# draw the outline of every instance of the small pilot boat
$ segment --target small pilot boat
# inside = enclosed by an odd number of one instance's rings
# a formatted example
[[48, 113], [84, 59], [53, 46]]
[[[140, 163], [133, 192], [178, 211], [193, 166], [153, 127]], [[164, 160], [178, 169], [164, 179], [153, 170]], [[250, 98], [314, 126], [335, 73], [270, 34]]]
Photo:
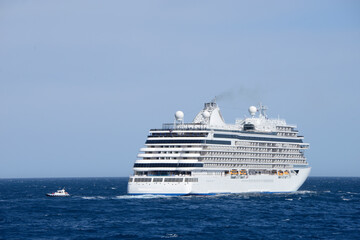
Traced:
[[65, 188], [62, 189], [56, 191], [58, 192], [51, 193], [47, 193], [46, 196], [53, 197], [67, 197], [71, 195], [69, 194], [65, 191]]

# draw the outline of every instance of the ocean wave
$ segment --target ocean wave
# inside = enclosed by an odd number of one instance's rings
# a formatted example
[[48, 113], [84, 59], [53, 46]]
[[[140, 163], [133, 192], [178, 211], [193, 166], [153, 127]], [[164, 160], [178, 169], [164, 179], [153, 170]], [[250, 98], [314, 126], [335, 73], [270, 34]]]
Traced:
[[161, 238], [176, 238], [179, 236], [176, 234], [169, 233], [171, 234], [166, 234], [165, 236], [161, 236]]
[[360, 193], [354, 192], [345, 192], [348, 194], [352, 194], [356, 195], [360, 194]]
[[[358, 239], [358, 233], [360, 218], [360, 214], [356, 214], [360, 199], [359, 178], [354, 179], [340, 178], [335, 181], [330, 178], [309, 178], [300, 192], [275, 194], [263, 193], [250, 193], [207, 195], [174, 196], [152, 195], [127, 195], [127, 179], [94, 179], [48, 179], [50, 189], [65, 185], [71, 186], [69, 198], [46, 198], [41, 179], [24, 180], [0, 181], [0, 229], [7, 229], [1, 232], [0, 239], [17, 239], [22, 240], [35, 238], [44, 239], [95, 239], [101, 237], [112, 239], [177, 239], [190, 240], [198, 238], [205, 239], [250, 239], [279, 238], [279, 232], [283, 232], [287, 229], [297, 229], [286, 233], [286, 238], [293, 239]], [[55, 229], [50, 236], [48, 229]], [[112, 191], [111, 186], [118, 189]], [[347, 227], [341, 227], [344, 222]], [[98, 183], [93, 187], [94, 182]]]
[[170, 198], [174, 196], [166, 195], [120, 195], [118, 196], [117, 196], [113, 199], [145, 199], [162, 198]]
[[343, 196], [341, 196], [341, 199], [345, 201], [350, 201], [352, 199], [346, 198]]
[[293, 193], [290, 194], [315, 194], [318, 192], [314, 191], [307, 190], [303, 190], [301, 191], [297, 191]]
[[104, 199], [107, 197], [99, 196], [85, 196], [81, 197], [83, 199], [88, 200], [101, 199], [99, 200]]

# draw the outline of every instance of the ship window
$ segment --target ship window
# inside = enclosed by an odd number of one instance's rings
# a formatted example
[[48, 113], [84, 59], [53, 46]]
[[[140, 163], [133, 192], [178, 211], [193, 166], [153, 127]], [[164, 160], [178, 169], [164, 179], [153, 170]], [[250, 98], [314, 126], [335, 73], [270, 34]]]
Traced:
[[201, 163], [135, 163], [134, 165], [135, 169], [136, 167], [141, 168], [141, 167], [148, 168], [165, 167], [170, 167], [168, 168], [175, 167], [173, 168], [180, 167], [203, 167], [203, 164]]
[[199, 143], [216, 144], [231, 145], [231, 142], [229, 141], [210, 140], [186, 140], [178, 139], [174, 140], [170, 139], [171, 140], [148, 140], [144, 143], [147, 144], [164, 144], [181, 143], [192, 143], [194, 144]]
[[165, 178], [164, 182], [183, 182], [183, 178]]
[[134, 182], [151, 182], [151, 178], [136, 178], [135, 177]]
[[198, 178], [185, 178], [185, 182], [198, 182]]
[[244, 130], [247, 131], [251, 130], [255, 130], [255, 128], [254, 124], [244, 124]]
[[163, 178], [153, 178], [153, 182], [162, 182], [163, 180]]
[[[214, 137], [217, 138], [223, 138], [238, 139], [242, 140], [259, 141], [265, 141], [284, 142], [301, 142], [302, 144], [302, 139], [290, 139], [272, 138], [257, 137], [241, 136], [237, 135], [221, 134], [214, 134]], [[269, 143], [268, 146], [278, 146], [274, 143]], [[260, 144], [258, 143], [251, 143], [255, 146], [257, 146]]]

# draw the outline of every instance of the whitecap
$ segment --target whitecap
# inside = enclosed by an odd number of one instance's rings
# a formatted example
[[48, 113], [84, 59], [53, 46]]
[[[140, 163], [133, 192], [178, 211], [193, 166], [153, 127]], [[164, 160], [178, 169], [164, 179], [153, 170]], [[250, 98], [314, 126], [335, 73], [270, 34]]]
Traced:
[[318, 193], [316, 191], [304, 190], [300, 191], [299, 191], [292, 193], [295, 194], [311, 194]]
[[85, 196], [80, 198], [88, 200], [101, 199], [105, 199], [105, 197], [101, 196]]
[[228, 196], [239, 195], [241, 194], [227, 193], [216, 193], [218, 194], [210, 195], [202, 195], [205, 196], [210, 196], [221, 197]]
[[352, 200], [348, 198], [346, 198], [343, 196], [341, 196], [342, 200], [347, 201]]
[[293, 199], [284, 199], [288, 201], [293, 201]]
[[116, 196], [115, 199], [145, 199], [162, 198], [168, 198], [173, 196], [165, 195], [118, 195], [120, 196]]
[[94, 197], [80, 197], [83, 199], [89, 200], [90, 199], [97, 199]]
[[179, 236], [176, 234], [169, 233], [171, 234], [166, 234], [165, 236], [161, 236], [161, 238], [176, 238]]

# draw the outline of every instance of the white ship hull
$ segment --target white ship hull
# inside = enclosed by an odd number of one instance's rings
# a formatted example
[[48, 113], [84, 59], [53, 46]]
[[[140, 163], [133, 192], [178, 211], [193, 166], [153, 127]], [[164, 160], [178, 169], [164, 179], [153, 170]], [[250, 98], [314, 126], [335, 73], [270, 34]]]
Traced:
[[[269, 193], [292, 192], [297, 191], [307, 178], [310, 172], [311, 167], [301, 169], [297, 175], [282, 176], [272, 175], [252, 175], [233, 178], [229, 175], [195, 175], [190, 178], [197, 178], [197, 182], [184, 182], [186, 181], [178, 182], [153, 182], [153, 180], [150, 182], [129, 182], [128, 187], [128, 193], [133, 195], [144, 194], [177, 195], [207, 195], [229, 193], [254, 193], [258, 192]], [[162, 178], [160, 177], [152, 177], [155, 178]], [[175, 177], [178, 178], [185, 178], [183, 177]]]

